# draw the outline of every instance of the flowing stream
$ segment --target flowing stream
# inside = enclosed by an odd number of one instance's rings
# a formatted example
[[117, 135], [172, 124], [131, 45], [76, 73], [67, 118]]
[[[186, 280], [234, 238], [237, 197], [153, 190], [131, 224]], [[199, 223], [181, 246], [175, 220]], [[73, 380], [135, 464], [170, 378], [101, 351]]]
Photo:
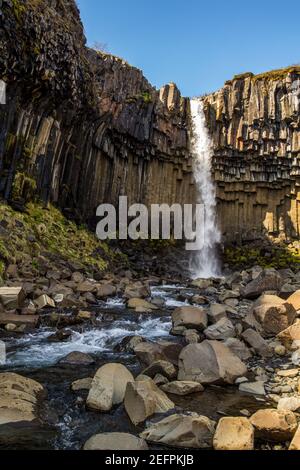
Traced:
[[198, 232], [199, 248], [192, 261], [191, 269], [195, 278], [201, 278], [218, 277], [220, 274], [220, 268], [217, 253], [217, 246], [221, 239], [221, 234], [216, 221], [216, 195], [214, 183], [211, 174], [211, 165], [213, 154], [212, 144], [206, 124], [202, 101], [198, 99], [190, 100], [192, 123], [192, 134], [191, 149], [193, 158], [194, 172], [194, 177], [196, 182], [198, 195], [198, 203], [204, 204], [204, 217], [203, 226], [197, 228]]

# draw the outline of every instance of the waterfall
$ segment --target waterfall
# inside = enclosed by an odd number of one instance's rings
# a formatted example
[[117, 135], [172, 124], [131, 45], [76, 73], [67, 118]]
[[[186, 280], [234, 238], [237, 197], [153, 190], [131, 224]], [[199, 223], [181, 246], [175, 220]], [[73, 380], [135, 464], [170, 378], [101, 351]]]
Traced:
[[191, 151], [193, 159], [193, 166], [194, 176], [197, 188], [198, 196], [197, 202], [204, 204], [204, 226], [200, 227], [201, 233], [197, 235], [200, 240], [200, 250], [193, 253], [195, 253], [191, 263], [191, 270], [195, 278], [201, 278], [216, 277], [220, 275], [220, 268], [217, 253], [217, 245], [221, 239], [221, 234], [216, 221], [216, 194], [214, 185], [211, 174], [211, 164], [213, 153], [213, 148], [209, 133], [206, 124], [202, 101], [198, 99], [191, 99], [190, 104], [191, 108], [192, 128]]

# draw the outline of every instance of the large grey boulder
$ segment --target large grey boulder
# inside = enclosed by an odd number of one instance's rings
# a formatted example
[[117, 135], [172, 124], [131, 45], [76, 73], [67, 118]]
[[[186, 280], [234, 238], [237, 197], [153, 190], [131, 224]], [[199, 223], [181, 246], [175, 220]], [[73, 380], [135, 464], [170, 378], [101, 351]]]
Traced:
[[187, 306], [183, 306], [175, 309], [172, 314], [172, 318], [173, 328], [183, 327], [188, 328], [196, 329], [201, 331], [206, 328], [207, 324], [207, 315], [204, 309], [200, 307]]
[[242, 297], [249, 299], [254, 299], [260, 296], [263, 292], [270, 291], [280, 291], [281, 287], [282, 287], [283, 281], [279, 273], [274, 269], [265, 269], [254, 279], [246, 285], [242, 292]]
[[136, 425], [144, 421], [149, 417], [156, 413], [164, 413], [174, 408], [174, 404], [167, 396], [164, 392], [157, 387], [153, 380], [144, 376], [140, 376], [140, 380], [133, 382], [128, 382], [125, 395], [124, 403], [125, 409], [132, 423]]
[[142, 439], [128, 433], [114, 432], [109, 432], [105, 433], [97, 434], [89, 438], [84, 445], [83, 450], [124, 450], [139, 451], [148, 449], [147, 443]]
[[215, 427], [215, 422], [204, 416], [200, 416], [193, 412], [192, 414], [187, 416], [178, 414], [174, 414], [165, 418], [162, 420], [149, 426], [140, 436], [148, 441], [168, 445], [173, 447], [192, 448], [211, 448]]
[[247, 368], [243, 362], [227, 347], [219, 341], [214, 341], [206, 340], [201, 343], [191, 344], [185, 347], [182, 351], [179, 357], [179, 367], [178, 380], [189, 380], [198, 382], [202, 384], [221, 383], [226, 383], [233, 384], [238, 377], [244, 376], [247, 372]]
[[297, 313], [293, 305], [274, 295], [269, 295], [265, 294], [260, 296], [254, 304], [253, 307], [253, 312], [258, 322], [262, 325], [263, 331], [267, 334], [274, 335], [285, 329], [293, 323]]
[[109, 411], [113, 406], [122, 402], [124, 398], [127, 384], [134, 381], [134, 379], [131, 373], [124, 365], [116, 363], [109, 363], [111, 364], [106, 364], [98, 369], [92, 381], [91, 387], [87, 399], [87, 406], [89, 408], [101, 411]]
[[236, 332], [234, 326], [231, 321], [227, 318], [221, 318], [220, 320], [215, 323], [204, 330], [204, 335], [205, 333], [206, 338], [213, 340], [224, 340], [228, 338], [231, 338], [236, 336]]

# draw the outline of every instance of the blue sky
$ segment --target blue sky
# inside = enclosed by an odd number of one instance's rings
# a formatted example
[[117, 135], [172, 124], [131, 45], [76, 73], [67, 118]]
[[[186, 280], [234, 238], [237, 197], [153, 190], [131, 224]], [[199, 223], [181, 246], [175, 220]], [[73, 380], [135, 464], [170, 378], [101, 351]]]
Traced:
[[300, 63], [300, 0], [281, 1], [273, 0], [252, 0], [248, 2], [241, 0], [108, 0], [77, 0], [89, 45], [99, 42], [107, 44], [109, 52], [124, 58], [131, 64], [143, 70], [144, 74], [152, 84], [158, 88], [164, 84], [173, 81], [178, 85], [183, 95], [188, 96], [198, 95], [219, 89], [225, 81], [235, 74], [251, 71], [256, 73], [293, 64]]

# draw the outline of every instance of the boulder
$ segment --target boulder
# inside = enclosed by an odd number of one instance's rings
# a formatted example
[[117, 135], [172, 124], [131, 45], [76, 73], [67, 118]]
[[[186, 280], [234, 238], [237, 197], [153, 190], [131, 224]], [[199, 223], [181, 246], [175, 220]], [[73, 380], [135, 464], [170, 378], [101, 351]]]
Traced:
[[215, 426], [215, 422], [206, 417], [198, 415], [195, 412], [190, 415], [186, 415], [174, 414], [163, 419], [149, 426], [140, 436], [148, 441], [167, 445], [172, 447], [191, 448], [211, 448]]
[[287, 302], [292, 305], [295, 309], [296, 310], [300, 310], [300, 290], [296, 290], [294, 293], [287, 298]]
[[300, 407], [300, 397], [298, 396], [290, 396], [288, 397], [284, 397], [280, 398], [277, 405], [277, 409], [280, 410], [299, 411]]
[[206, 340], [201, 343], [191, 344], [185, 347], [182, 351], [179, 357], [179, 368], [178, 379], [195, 381], [203, 384], [218, 383], [226, 383], [233, 384], [237, 378], [245, 375], [247, 371], [245, 364], [223, 344], [217, 341], [212, 341]]
[[268, 441], [274, 441], [279, 442], [288, 440], [292, 438], [297, 428], [297, 420], [295, 415], [293, 412], [285, 410], [267, 409], [261, 409], [252, 415], [250, 419], [251, 424], [255, 427], [255, 437], [267, 440]]
[[137, 283], [130, 284], [126, 287], [124, 292], [124, 296], [126, 299], [135, 298], [145, 298], [150, 296], [151, 292], [148, 285], [143, 284], [140, 282], [135, 282]]
[[186, 306], [176, 308], [172, 314], [172, 320], [173, 328], [182, 327], [195, 329], [201, 331], [206, 328], [207, 324], [207, 315], [204, 309], [200, 307]]
[[46, 393], [42, 385], [33, 380], [11, 372], [7, 372], [3, 373], [0, 373], [0, 442], [7, 429], [8, 434], [16, 432], [17, 437], [17, 423], [21, 423], [25, 430], [29, 422], [30, 424], [39, 419], [37, 412], [38, 401], [45, 397]]
[[114, 405], [122, 403], [124, 398], [127, 384], [134, 381], [134, 379], [131, 373], [124, 365], [116, 363], [109, 363], [99, 368], [96, 373], [92, 381], [91, 387], [87, 399], [87, 404], [88, 408], [103, 411], [109, 411]]
[[296, 320], [296, 322], [292, 325], [285, 329], [279, 333], [278, 333], [277, 337], [280, 341], [287, 349], [291, 349], [291, 348], [293, 341], [299, 341], [300, 339], [300, 320]]
[[173, 364], [177, 365], [179, 355], [183, 347], [181, 344], [162, 340], [155, 343], [153, 342], [141, 342], [134, 347], [134, 352], [142, 363], [147, 366], [158, 360], [167, 360]]
[[159, 308], [158, 307], [143, 299], [137, 298], [130, 298], [127, 303], [127, 307], [129, 308], [136, 309], [142, 309], [145, 311], [149, 311], [156, 310]]
[[289, 447], [289, 450], [300, 450], [300, 424], [297, 429], [295, 434], [294, 435]]
[[[149, 417], [156, 413], [164, 413], [174, 408], [174, 404], [163, 391], [158, 388], [151, 378], [146, 379], [148, 380], [140, 380], [133, 382], [128, 382], [126, 389], [124, 403], [125, 409], [132, 423], [136, 425], [145, 421]], [[143, 379], [142, 375], [140, 379]]]
[[213, 446], [215, 450], [254, 450], [254, 428], [248, 418], [242, 417], [224, 417], [219, 420], [213, 440]]
[[193, 393], [200, 392], [204, 390], [204, 388], [200, 383], [191, 381], [174, 381], [165, 384], [160, 387], [164, 392], [176, 395], [183, 396]]
[[226, 309], [226, 305], [215, 303], [216, 304], [211, 304], [208, 313], [208, 318], [211, 323], [215, 323], [224, 318], [227, 318]]
[[157, 360], [150, 364], [147, 368], [143, 370], [142, 374], [146, 375], [152, 378], [157, 374], [161, 374], [169, 379], [174, 379], [177, 375], [177, 371], [174, 365], [171, 363], [167, 361], [163, 360]]
[[95, 360], [89, 354], [78, 351], [73, 351], [66, 356], [64, 357], [59, 360], [59, 364], [66, 365], [90, 365], [95, 363]]
[[228, 290], [226, 290], [220, 294], [218, 300], [223, 303], [224, 302], [229, 299], [235, 299], [240, 297], [240, 292], [238, 291]]
[[108, 284], [100, 284], [102, 285], [97, 285], [97, 290], [95, 294], [98, 299], [106, 298], [112, 296], [114, 296], [116, 293], [116, 287], [112, 285]]
[[253, 312], [256, 318], [261, 325], [265, 333], [274, 335], [285, 329], [292, 324], [296, 316], [296, 311], [292, 305], [286, 302], [282, 299], [274, 295], [269, 295], [265, 294], [260, 297], [253, 305]]
[[271, 349], [266, 341], [262, 338], [260, 334], [254, 330], [250, 328], [248, 329], [242, 333], [242, 337], [246, 342], [248, 344], [254, 349], [257, 354], [263, 357], [271, 357], [272, 353]]
[[231, 321], [227, 318], [225, 317], [226, 318], [222, 318], [218, 321], [204, 330], [204, 335], [205, 333], [206, 338], [213, 340], [224, 340], [228, 338], [231, 338], [236, 336], [236, 332], [234, 326]]
[[243, 342], [236, 338], [228, 338], [223, 344], [230, 349], [232, 353], [239, 357], [242, 361], [249, 359], [252, 355], [251, 351], [250, 350]]
[[260, 395], [264, 396], [266, 394], [263, 381], [256, 381], [254, 382], [246, 382], [240, 383], [239, 388], [240, 391], [246, 393], [256, 395]]
[[25, 325], [29, 327], [36, 327], [39, 321], [39, 315], [19, 315], [14, 313], [6, 312], [4, 313], [0, 313], [0, 325], [6, 325], [10, 324], [19, 325]]
[[187, 344], [197, 343], [200, 342], [201, 338], [201, 337], [198, 331], [194, 329], [189, 329], [185, 330], [183, 335]]
[[53, 307], [51, 308], [55, 307], [55, 303], [54, 300], [47, 295], [45, 293], [34, 300], [34, 302], [37, 308], [39, 309]]
[[19, 287], [0, 287], [0, 300], [5, 309], [9, 310], [21, 308], [23, 307], [23, 303], [25, 299], [25, 292], [21, 286]]
[[88, 439], [84, 445], [83, 450], [114, 450], [137, 451], [148, 450], [147, 443], [142, 439], [128, 433], [114, 432], [109, 433], [105, 433], [97, 434]]
[[124, 337], [121, 341], [114, 349], [121, 352], [134, 353], [134, 348], [139, 344], [143, 342], [145, 342], [145, 340], [142, 336], [136, 335], [132, 336], [128, 336]]
[[90, 377], [87, 378], [79, 379], [73, 382], [72, 381], [71, 387], [72, 391], [89, 390], [90, 390], [92, 384], [92, 380], [94, 380]]
[[268, 291], [280, 291], [281, 287], [282, 287], [283, 281], [280, 275], [276, 270], [272, 269], [265, 269], [254, 279], [248, 283], [242, 291], [242, 297], [249, 299], [254, 299], [260, 296], [263, 292]]

